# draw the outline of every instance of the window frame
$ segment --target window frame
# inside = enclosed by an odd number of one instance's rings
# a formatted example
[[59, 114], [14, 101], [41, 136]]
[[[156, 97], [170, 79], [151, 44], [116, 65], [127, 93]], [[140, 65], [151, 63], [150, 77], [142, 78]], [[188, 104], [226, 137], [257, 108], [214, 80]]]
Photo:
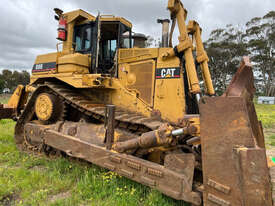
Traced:
[[[75, 26], [74, 31], [74, 35], [73, 39], [75, 52], [86, 54], [91, 53], [93, 45], [92, 46], [93, 37], [93, 33], [94, 25], [91, 23], [86, 23], [88, 24], [84, 24]], [[84, 31], [88, 28], [92, 29], [91, 30], [90, 35], [90, 47], [85, 49], [85, 41], [84, 36], [85, 32]], [[76, 41], [77, 33], [80, 29], [81, 46], [81, 50], [76, 50]]]

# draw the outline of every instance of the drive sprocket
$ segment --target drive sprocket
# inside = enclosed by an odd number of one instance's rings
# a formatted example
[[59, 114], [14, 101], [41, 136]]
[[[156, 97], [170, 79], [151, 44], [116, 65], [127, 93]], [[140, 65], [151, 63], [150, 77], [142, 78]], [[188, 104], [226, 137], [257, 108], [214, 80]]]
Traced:
[[58, 121], [64, 120], [66, 111], [66, 107], [64, 102], [57, 96], [53, 94], [47, 93], [40, 93], [36, 99], [35, 104], [35, 113], [39, 121], [40, 121], [44, 124], [50, 124], [54, 123]]

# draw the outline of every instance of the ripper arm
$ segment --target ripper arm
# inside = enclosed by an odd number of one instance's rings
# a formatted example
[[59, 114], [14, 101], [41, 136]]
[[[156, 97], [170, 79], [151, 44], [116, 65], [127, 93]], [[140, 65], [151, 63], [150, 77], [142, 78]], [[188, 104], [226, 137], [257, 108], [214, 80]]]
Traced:
[[196, 21], [189, 21], [187, 29], [188, 33], [188, 34], [192, 35], [193, 39], [195, 39], [196, 45], [196, 53], [197, 57], [196, 59], [199, 64], [202, 71], [204, 81], [207, 94], [211, 96], [215, 94], [215, 93], [212, 82], [211, 75], [209, 70], [208, 63], [209, 59], [205, 50], [203, 44], [201, 36], [201, 31], [202, 31], [199, 25]]

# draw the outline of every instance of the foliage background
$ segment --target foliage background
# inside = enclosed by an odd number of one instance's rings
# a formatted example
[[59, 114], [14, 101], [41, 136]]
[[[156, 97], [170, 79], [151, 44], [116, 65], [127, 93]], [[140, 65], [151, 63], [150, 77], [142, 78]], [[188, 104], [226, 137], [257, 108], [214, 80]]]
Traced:
[[19, 72], [17, 71], [3, 70], [0, 74], [0, 93], [2, 93], [4, 88], [6, 88], [10, 89], [10, 92], [13, 92], [16, 88], [18, 85], [23, 84], [21, 85], [26, 85], [29, 83], [30, 79], [30, 74], [26, 71]]

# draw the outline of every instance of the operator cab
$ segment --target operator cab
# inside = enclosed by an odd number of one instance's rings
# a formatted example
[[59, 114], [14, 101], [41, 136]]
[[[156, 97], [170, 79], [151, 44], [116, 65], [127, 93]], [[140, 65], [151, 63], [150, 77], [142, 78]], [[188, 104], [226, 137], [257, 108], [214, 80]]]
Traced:
[[[115, 63], [117, 60], [117, 50], [120, 48], [132, 48], [132, 37], [131, 24], [123, 18], [117, 18], [113, 16], [100, 16], [100, 23], [97, 17], [96, 21], [91, 21], [85, 24], [77, 25], [74, 28], [73, 46], [75, 51], [76, 52], [84, 54], [90, 54], [92, 59], [91, 64], [90, 73], [97, 73], [108, 74], [115, 73], [116, 67]], [[128, 36], [122, 35], [128, 32]], [[100, 33], [100, 35], [97, 34]]]

